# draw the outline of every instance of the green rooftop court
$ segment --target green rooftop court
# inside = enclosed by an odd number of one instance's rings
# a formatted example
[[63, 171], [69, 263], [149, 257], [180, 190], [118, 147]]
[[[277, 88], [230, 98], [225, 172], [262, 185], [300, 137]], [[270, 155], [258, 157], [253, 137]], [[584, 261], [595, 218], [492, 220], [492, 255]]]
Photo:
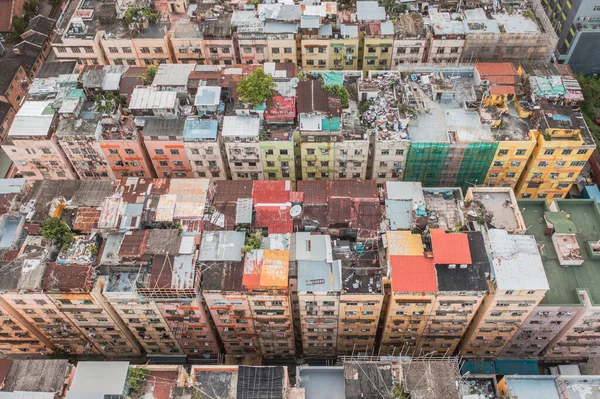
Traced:
[[573, 229], [573, 225], [568, 221], [573, 222], [577, 239], [584, 261], [582, 265], [565, 267], [560, 265], [551, 237], [544, 234], [546, 227], [544, 216], [545, 212], [550, 212], [550, 208], [544, 200], [520, 200], [519, 204], [527, 229], [525, 234], [533, 235], [542, 249], [545, 269], [550, 288], [540, 305], [579, 305], [581, 302], [575, 289], [587, 289], [593, 304], [600, 304], [600, 258], [597, 260], [593, 259], [587, 249], [588, 242], [600, 240], [600, 211], [594, 200], [572, 199], [555, 201], [558, 209], [564, 215], [554, 214], [548, 215], [550, 220], [561, 221], [555, 225], [557, 233], [570, 233]]

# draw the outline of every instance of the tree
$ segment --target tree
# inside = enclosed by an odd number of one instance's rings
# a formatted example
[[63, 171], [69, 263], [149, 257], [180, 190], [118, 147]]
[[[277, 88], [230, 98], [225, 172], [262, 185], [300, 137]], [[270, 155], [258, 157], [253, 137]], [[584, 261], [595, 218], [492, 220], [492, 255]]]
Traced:
[[128, 371], [127, 379], [128, 395], [131, 397], [137, 397], [141, 396], [144, 392], [143, 391], [147, 379], [150, 374], [150, 371], [146, 369], [130, 367]]
[[251, 104], [253, 107], [261, 104], [272, 97], [272, 93], [271, 91], [275, 86], [272, 77], [264, 72], [262, 68], [258, 68], [248, 78], [242, 78], [237, 87], [237, 91], [240, 101], [246, 104]]
[[157, 72], [158, 68], [154, 65], [149, 65], [146, 72], [142, 75], [142, 79], [146, 85], [151, 85]]
[[96, 110], [99, 114], [105, 114], [112, 115], [117, 107], [121, 103], [121, 98], [112, 92], [105, 92], [107, 93], [99, 94], [95, 95], [94, 98]]
[[13, 16], [13, 27], [16, 33], [20, 34], [24, 33], [26, 29], [28, 24], [28, 20], [26, 18], [22, 18], [17, 16]]
[[342, 108], [348, 108], [349, 106], [349, 94], [347, 90], [344, 86], [340, 85], [326, 85], [322, 86], [323, 89], [324, 90], [329, 93], [340, 97], [341, 101]]
[[243, 246], [242, 250], [245, 254], [246, 253], [250, 252], [255, 249], [260, 249], [262, 243], [262, 239], [263, 237], [261, 232], [254, 232], [256, 233], [249, 234], [246, 239], [246, 245]]
[[58, 6], [62, 5], [63, 1], [64, 0], [48, 0], [48, 3], [53, 6]]
[[45, 238], [49, 240], [61, 250], [67, 249], [73, 241], [75, 235], [64, 221], [58, 217], [54, 217], [44, 220], [40, 229], [40, 234]]
[[600, 103], [600, 79], [590, 76], [584, 76], [580, 74], [577, 75], [577, 79], [582, 89], [582, 93], [584, 98], [584, 102], [581, 108], [586, 123], [596, 143], [597, 147], [599, 147], [600, 139], [600, 130], [594, 121], [597, 115], [597, 108]]

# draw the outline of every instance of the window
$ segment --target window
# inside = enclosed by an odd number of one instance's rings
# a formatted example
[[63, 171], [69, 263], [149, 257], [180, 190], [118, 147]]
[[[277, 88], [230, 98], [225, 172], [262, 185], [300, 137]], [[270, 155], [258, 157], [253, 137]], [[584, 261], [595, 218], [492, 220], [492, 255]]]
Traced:
[[516, 174], [515, 172], [508, 172], [507, 174], [506, 172], [506, 177], [509, 178], [514, 178]]
[[389, 149], [384, 149], [381, 151], [381, 155], [389, 155]]
[[383, 179], [386, 178], [387, 174], [385, 173], [378, 173], [378, 177], [379, 179]]
[[150, 48], [146, 47], [141, 47], [140, 50], [141, 53], [150, 53]]
[[315, 165], [315, 161], [308, 161], [307, 164], [308, 167], [314, 167]]
[[319, 47], [318, 50], [318, 52], [322, 54], [326, 53], [326, 47]]
[[552, 149], [548, 150], [545, 150], [544, 155], [552, 155], [554, 154], [554, 150]]
[[194, 164], [197, 166], [201, 166], [199, 167], [203, 166], [203, 162], [201, 161], [194, 161]]
[[547, 196], [547, 194], [538, 194], [538, 196], [536, 197], [543, 199], [541, 198], [546, 198]]
[[577, 154], [580, 155], [586, 155], [588, 151], [589, 150], [583, 149], [581, 149], [577, 151]]
[[493, 163], [493, 167], [502, 167], [504, 163], [502, 162], [504, 161], [496, 161]]
[[116, 149], [109, 149], [109, 153], [113, 155], [114, 155], [118, 154], [118, 150]]
[[308, 178], [315, 178], [315, 173], [308, 173], [307, 176], [308, 174]]
[[508, 150], [507, 149], [503, 149], [498, 151], [498, 156], [506, 156], [508, 154]]
[[450, 52], [453, 53], [458, 53], [459, 49], [458, 47], [451, 47], [451, 48]]
[[495, 172], [491, 173], [489, 175], [490, 178], [497, 178], [499, 174]]
[[161, 149], [155, 149], [155, 154], [158, 155], [164, 155], [164, 151]]
[[566, 162], [567, 161], [557, 161], [556, 164], [557, 167], [561, 167], [565, 166]]
[[179, 150], [175, 149], [170, 149], [171, 156], [172, 155], [179, 155]]
[[315, 149], [307, 149], [307, 155], [315, 155]]
[[512, 161], [511, 163], [511, 167], [519, 167], [521, 162], [519, 161]]
[[168, 167], [168, 161], [159, 161], [159, 165], [163, 167]]
[[376, 48], [374, 47], [368, 47], [368, 53], [376, 53]]
[[288, 155], [288, 150], [281, 150], [279, 151], [280, 155]]
[[278, 48], [273, 48], [272, 51], [273, 54], [280, 54], [280, 49]]
[[326, 60], [318, 60], [318, 65], [321, 66], [325, 66], [326, 64]]
[[538, 165], [540, 167], [545, 167], [549, 164], [545, 161], [540, 161]]
[[562, 194], [554, 194], [553, 197], [556, 198], [562, 198]]
[[213, 149], [209, 149], [211, 148], [207, 149], [206, 148], [205, 153], [207, 155], [212, 155], [214, 154]]
[[132, 49], [129, 47], [122, 47], [122, 52], [125, 53], [132, 53]]
[[379, 165], [381, 167], [387, 167], [387, 162], [383, 161], [381, 161]]
[[402, 155], [404, 154], [404, 150], [402, 149], [397, 149], [396, 151], [396, 155]]
[[162, 47], [154, 47], [153, 50], [156, 53], [162, 53], [164, 52]]
[[175, 167], [182, 167], [184, 166], [182, 161], [175, 161], [173, 162]]
[[281, 163], [281, 167], [285, 168], [289, 167], [289, 162], [285, 161], [282, 161]]
[[551, 172], [553, 173], [550, 173], [550, 178], [553, 179], [557, 179], [559, 177], [559, 173], [555, 172]]
[[310, 65], [313, 66], [314, 64], [314, 60], [306, 60], [306, 65]]
[[81, 49], [78, 47], [72, 47], [72, 49], [71, 49], [73, 53], [81, 53]]
[[230, 52], [230, 48], [228, 47], [222, 47], [221, 50], [222, 53], [225, 54], [229, 54]]
[[526, 150], [524, 149], [518, 149], [517, 151], [516, 149], [515, 155], [524, 155], [526, 154]]
[[62, 47], [55, 47], [58, 52], [61, 53], [65, 53], [67, 51], [66, 48]]
[[112, 53], [118, 53], [118, 48], [116, 47], [109, 47], [109, 52]]
[[573, 161], [572, 163], [571, 161], [571, 166], [584, 166], [586, 163], [586, 161]]
[[267, 166], [268, 167], [275, 167], [275, 162], [273, 161], [268, 161], [266, 162]]
[[538, 173], [540, 172], [536, 173], [533, 173], [532, 178], [534, 179], [538, 179], [542, 178], [542, 173]]
[[570, 155], [572, 153], [572, 149], [564, 149], [566, 150], [562, 150], [562, 155]]

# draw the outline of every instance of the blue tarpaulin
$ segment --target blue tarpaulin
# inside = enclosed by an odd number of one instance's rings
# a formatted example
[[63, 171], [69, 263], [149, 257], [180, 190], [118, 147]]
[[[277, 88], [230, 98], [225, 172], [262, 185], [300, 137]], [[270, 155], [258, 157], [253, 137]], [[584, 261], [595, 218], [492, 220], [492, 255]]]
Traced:
[[496, 370], [496, 374], [501, 375], [539, 375], [539, 365], [537, 360], [496, 360], [495, 363]]

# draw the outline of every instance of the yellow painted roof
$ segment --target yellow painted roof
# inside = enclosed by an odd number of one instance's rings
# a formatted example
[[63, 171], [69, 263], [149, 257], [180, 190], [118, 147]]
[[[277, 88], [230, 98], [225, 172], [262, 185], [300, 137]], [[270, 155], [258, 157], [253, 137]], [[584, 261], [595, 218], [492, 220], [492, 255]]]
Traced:
[[417, 234], [413, 234], [409, 231], [386, 231], [387, 247], [388, 245], [387, 252], [388, 256], [393, 255], [422, 256], [424, 255], [423, 245], [421, 235]]

